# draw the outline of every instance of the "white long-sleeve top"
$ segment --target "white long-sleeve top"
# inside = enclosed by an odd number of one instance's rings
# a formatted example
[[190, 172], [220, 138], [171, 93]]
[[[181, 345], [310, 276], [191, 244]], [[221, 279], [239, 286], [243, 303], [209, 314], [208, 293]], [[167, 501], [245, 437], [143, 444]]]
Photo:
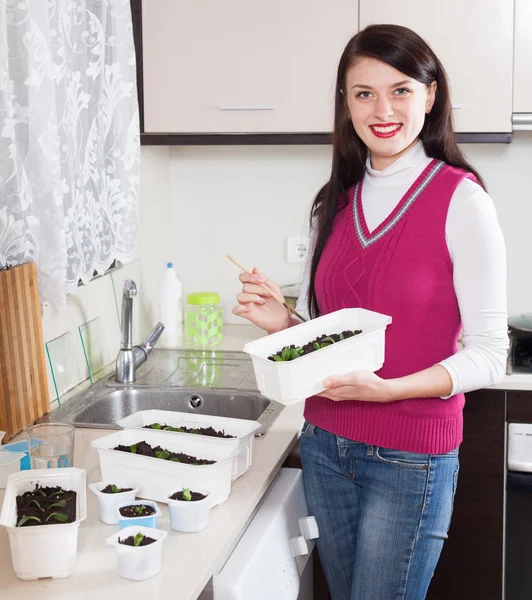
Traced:
[[[464, 178], [455, 190], [449, 206], [445, 230], [447, 246], [453, 266], [453, 280], [463, 326], [462, 347], [458, 352], [439, 363], [449, 372], [453, 383], [452, 395], [482, 388], [500, 382], [505, 372], [508, 344], [506, 290], [506, 254], [505, 245], [493, 202], [486, 192], [477, 183]], [[368, 158], [364, 179], [362, 202], [365, 220], [370, 231], [376, 229], [390, 214], [410, 187], [432, 160], [426, 154], [422, 143], [418, 142], [415, 146], [391, 165], [381, 171], [373, 169]], [[296, 306], [298, 312], [308, 317], [307, 299], [310, 276], [310, 257], [304, 272], [301, 293]], [[311, 248], [315, 234], [311, 231]]]

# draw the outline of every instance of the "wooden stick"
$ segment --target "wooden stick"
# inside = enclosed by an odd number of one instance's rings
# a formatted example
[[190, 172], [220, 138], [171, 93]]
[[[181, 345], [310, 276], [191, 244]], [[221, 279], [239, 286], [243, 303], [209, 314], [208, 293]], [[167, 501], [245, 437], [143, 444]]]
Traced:
[[[267, 285], [267, 284], [263, 282], [259, 284], [264, 289], [268, 291], [270, 295], [283, 305], [288, 311], [289, 313], [293, 315], [301, 321], [306, 323], [307, 319], [300, 314], [286, 303], [283, 297], [278, 294]], [[243, 271], [249, 274], [253, 273], [247, 269], [242, 265], [230, 254], [228, 254], [227, 258]]]

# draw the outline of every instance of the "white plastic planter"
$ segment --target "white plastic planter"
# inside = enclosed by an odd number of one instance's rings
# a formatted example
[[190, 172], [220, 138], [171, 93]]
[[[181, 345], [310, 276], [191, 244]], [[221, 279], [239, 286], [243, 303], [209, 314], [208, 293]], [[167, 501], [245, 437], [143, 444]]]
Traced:
[[[156, 529], [158, 518], [162, 515], [156, 503], [152, 501], [145, 501], [140, 500], [136, 501], [125, 503], [118, 506], [116, 510], [116, 515], [118, 519], [119, 529], [123, 529], [132, 526], [139, 526]], [[155, 511], [153, 514], [144, 516], [126, 517], [120, 514], [120, 510], [123, 506], [140, 505], [151, 506]]]
[[180, 532], [193, 533], [201, 531], [208, 526], [211, 503], [209, 491], [196, 489], [190, 491], [199, 492], [206, 495], [206, 497], [197, 501], [174, 500], [169, 497], [182, 490], [182, 487], [169, 493], [168, 506], [171, 529]]
[[[324, 391], [323, 381], [328, 377], [358, 370], [376, 371], [382, 367], [384, 360], [385, 328], [392, 320], [390, 316], [359, 308], [347, 308], [328, 314], [246, 344], [243, 350], [251, 356], [258, 388], [263, 395], [284, 404], [293, 404]], [[362, 333], [289, 362], [274, 362], [267, 358], [288, 345], [301, 346], [322, 335], [336, 334], [346, 330], [356, 330], [361, 329]]]
[[161, 432], [167, 435], [183, 437], [187, 439], [191, 436], [197, 437], [208, 451], [213, 447], [219, 447], [223, 449], [231, 449], [236, 453], [233, 459], [232, 476], [233, 481], [248, 471], [252, 463], [253, 454], [254, 434], [262, 426], [258, 422], [249, 420], [188, 413], [159, 410], [137, 411], [116, 423], [125, 429], [141, 429], [146, 425], [150, 425], [154, 423], [165, 424], [175, 427], [187, 427], [191, 428], [212, 427], [217, 430], [236, 437], [230, 439], [176, 432]]
[[[211, 446], [208, 451], [197, 435], [179, 436], [172, 436], [167, 433], [149, 430], [129, 429], [116, 432], [92, 441], [91, 445], [98, 450], [102, 480], [126, 479], [136, 484], [139, 488], [137, 497], [149, 499], [167, 504], [169, 491], [176, 488], [187, 487], [191, 489], [208, 489], [211, 493], [213, 507], [228, 499], [231, 487], [232, 462], [234, 449]], [[218, 461], [211, 465], [201, 465], [195, 466], [113, 450], [118, 445], [123, 444], [129, 446], [144, 440], [152, 446], [159, 446], [174, 452], [183, 452], [204, 459]]]
[[[114, 480], [89, 484], [89, 489], [98, 497], [99, 515], [100, 519], [103, 523], [111, 525], [118, 524], [117, 508], [122, 505], [135, 502], [135, 495], [140, 489], [130, 482], [123, 480]], [[110, 484], [113, 484], [122, 489], [132, 488], [131, 491], [116, 493], [102, 493], [102, 490]]]
[[7, 484], [8, 477], [13, 473], [19, 472], [21, 468], [21, 459], [25, 458], [25, 453], [21, 453], [5, 452], [0, 449], [0, 489], [4, 489]]
[[[66, 577], [72, 573], [76, 564], [78, 532], [80, 522], [86, 518], [86, 470], [74, 468], [59, 468], [38, 470], [22, 471], [9, 476], [0, 518], [0, 524], [6, 527], [9, 537], [14, 571], [19, 578], [25, 580], [33, 580], [45, 577], [60, 578]], [[60, 486], [64, 489], [76, 491], [77, 495], [76, 520], [72, 523], [16, 528], [17, 516], [16, 497], [35, 488], [38, 483], [42, 487]]]
[[[167, 536], [167, 532], [162, 530], [136, 526], [132, 526], [121, 530], [107, 539], [107, 543], [115, 547], [117, 555], [118, 569], [119, 573], [122, 578], [138, 581], [143, 581], [156, 575], [160, 570], [162, 565], [163, 545], [163, 541]], [[120, 544], [118, 540], [123, 540], [130, 536], [134, 536], [138, 533], [141, 533], [156, 540], [155, 542], [146, 546], [142, 546], [136, 547]]]

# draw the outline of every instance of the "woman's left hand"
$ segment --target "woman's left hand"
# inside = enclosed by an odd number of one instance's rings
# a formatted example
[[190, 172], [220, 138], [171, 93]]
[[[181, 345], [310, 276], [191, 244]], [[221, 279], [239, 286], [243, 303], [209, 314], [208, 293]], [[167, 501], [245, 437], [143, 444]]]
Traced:
[[388, 380], [383, 379], [371, 372], [367, 371], [357, 371], [340, 375], [328, 377], [324, 382], [325, 391], [318, 395], [335, 401], [352, 400], [380, 402], [387, 402], [391, 400], [391, 392]]

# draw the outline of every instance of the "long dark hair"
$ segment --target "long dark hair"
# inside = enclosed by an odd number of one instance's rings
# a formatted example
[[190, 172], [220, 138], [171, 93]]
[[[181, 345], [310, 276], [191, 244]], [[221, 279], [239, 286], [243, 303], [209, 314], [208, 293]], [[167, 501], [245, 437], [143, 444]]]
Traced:
[[468, 162], [455, 141], [449, 86], [445, 71], [440, 61], [426, 42], [412, 30], [398, 25], [379, 24], [367, 26], [349, 41], [341, 57], [338, 68], [335, 95], [334, 129], [332, 137], [333, 153], [330, 179], [319, 191], [313, 203], [310, 217], [311, 225], [316, 228], [315, 244], [312, 258], [309, 287], [308, 306], [311, 316], [315, 318], [319, 313], [314, 286], [317, 267], [325, 244], [330, 234], [337, 211], [345, 207], [348, 202], [346, 191], [362, 178], [367, 157], [367, 148], [356, 133], [349, 118], [346, 99], [342, 91], [346, 89], [346, 72], [362, 57], [373, 58], [388, 64], [407, 76], [427, 85], [436, 80], [437, 86], [435, 100], [430, 113], [426, 115], [424, 124], [419, 136], [429, 157], [439, 159], [452, 166], [463, 169], [474, 174], [480, 184], [485, 188], [482, 178]]

